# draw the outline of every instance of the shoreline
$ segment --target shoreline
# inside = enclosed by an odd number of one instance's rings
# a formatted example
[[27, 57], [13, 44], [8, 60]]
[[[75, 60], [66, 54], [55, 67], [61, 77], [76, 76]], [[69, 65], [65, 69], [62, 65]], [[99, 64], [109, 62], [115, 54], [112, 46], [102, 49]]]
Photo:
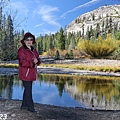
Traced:
[[35, 108], [38, 112], [37, 113], [33, 113], [26, 110], [20, 110], [21, 101], [19, 100], [10, 100], [0, 99], [0, 114], [5, 115], [6, 113], [7, 117], [7, 120], [22, 120], [20, 119], [29, 120], [119, 120], [120, 116], [120, 110], [97, 110], [87, 109], [79, 107], [61, 107], [52, 105], [48, 105], [44, 104], [34, 103], [35, 107]]
[[[67, 60], [55, 60], [48, 58], [50, 59], [48, 59], [43, 58], [41, 59], [43, 64], [71, 64], [77, 66], [81, 65], [86, 66], [93, 66], [97, 67], [104, 66], [110, 66], [114, 67], [112, 66], [119, 67], [120, 65], [120, 60], [116, 60], [104, 59], [95, 59], [83, 58], [79, 59]], [[67, 68], [63, 68], [51, 67], [47, 67], [40, 66], [36, 67], [38, 68], [38, 73], [47, 74], [62, 74], [79, 75], [84, 75], [101, 76], [114, 76], [118, 77], [120, 76], [120, 72], [107, 72], [95, 71], [83, 70], [79, 70]], [[0, 75], [11, 75], [18, 74], [18, 69], [16, 68], [12, 68], [0, 67]], [[13, 60], [15, 61], [10, 61], [6, 63], [8, 64], [18, 64], [18, 60]]]
[[85, 75], [100, 76], [113, 76], [120, 77], [120, 73], [118, 71], [117, 73], [111, 72], [104, 72], [94, 71], [82, 70], [78, 70], [66, 68], [62, 68], [50, 67], [44, 67], [38, 66], [38, 73], [49, 74], [63, 74], [78, 75]]
[[[115, 72], [117, 73], [111, 72], [106, 72], [94, 71], [82, 70], [78, 70], [66, 68], [62, 68], [52, 67], [46, 67], [38, 66], [37, 68], [38, 74], [61, 74], [76, 75], [82, 75], [80, 76], [84, 75], [99, 76], [109, 76], [113, 77], [111, 76], [120, 77], [120, 72]], [[18, 74], [18, 69], [16, 68], [7, 68], [1, 67], [0, 70], [0, 75], [14, 75]]]

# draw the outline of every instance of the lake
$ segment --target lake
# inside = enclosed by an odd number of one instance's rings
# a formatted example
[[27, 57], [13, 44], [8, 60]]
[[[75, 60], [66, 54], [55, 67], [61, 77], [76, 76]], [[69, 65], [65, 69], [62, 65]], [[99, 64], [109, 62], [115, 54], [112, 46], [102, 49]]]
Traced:
[[[59, 75], [39, 74], [37, 79], [33, 84], [33, 99], [35, 103], [46, 104], [69, 107], [79, 107], [96, 109], [113, 110], [120, 110], [120, 79], [119, 77], [115, 77], [95, 76], [85, 76], [65, 75], [61, 74]], [[18, 79], [18, 75], [10, 75], [6, 76], [0, 76], [0, 98], [9, 99], [15, 99], [22, 100], [22, 96], [24, 88], [23, 87], [22, 82]]]

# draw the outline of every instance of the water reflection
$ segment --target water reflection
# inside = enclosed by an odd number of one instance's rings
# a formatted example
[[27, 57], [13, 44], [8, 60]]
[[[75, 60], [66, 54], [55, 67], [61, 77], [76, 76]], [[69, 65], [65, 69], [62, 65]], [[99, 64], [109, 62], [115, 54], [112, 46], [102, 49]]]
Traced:
[[85, 80], [85, 78], [82, 80], [83, 79], [79, 80], [74, 80], [74, 83], [72, 85], [66, 84], [65, 88], [66, 90], [73, 98], [81, 103], [85, 104], [85, 105], [90, 107], [91, 108], [98, 109], [115, 110], [120, 110], [120, 80], [114, 80], [116, 79], [110, 80], [104, 80], [92, 78], [86, 78]]
[[[67, 106], [76, 107], [74, 106], [81, 107], [85, 107], [97, 109], [117, 110], [120, 110], [120, 78], [118, 77], [108, 77], [82, 76], [54, 75], [47, 75], [43, 74], [45, 75], [39, 75], [37, 80], [33, 85], [33, 97], [35, 102], [45, 104], [49, 104], [61, 106]], [[17, 75], [11, 76], [0, 76], [0, 95], [2, 98], [13, 99], [22, 99], [23, 89], [22, 82], [19, 80]]]
[[1, 95], [7, 97], [11, 99], [12, 97], [12, 91], [13, 93], [12, 89], [13, 91], [12, 87], [13, 85], [13, 81], [14, 77], [13, 79], [14, 76], [8, 76], [10, 77], [6, 76], [1, 76], [0, 79], [0, 98], [1, 96]]

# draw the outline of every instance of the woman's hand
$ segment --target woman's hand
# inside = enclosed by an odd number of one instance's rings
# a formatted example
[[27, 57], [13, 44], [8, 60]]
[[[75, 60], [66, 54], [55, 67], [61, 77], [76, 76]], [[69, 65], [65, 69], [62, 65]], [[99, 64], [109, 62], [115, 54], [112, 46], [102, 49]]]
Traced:
[[35, 59], [33, 61], [35, 64], [39, 61], [35, 58], [32, 58]]

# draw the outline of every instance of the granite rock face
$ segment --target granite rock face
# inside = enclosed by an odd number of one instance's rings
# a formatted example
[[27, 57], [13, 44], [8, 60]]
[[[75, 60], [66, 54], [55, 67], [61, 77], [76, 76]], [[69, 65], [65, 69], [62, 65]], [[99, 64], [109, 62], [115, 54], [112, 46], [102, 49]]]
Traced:
[[[119, 27], [120, 25], [120, 5], [110, 5], [108, 6], [102, 6], [97, 9], [94, 10], [81, 15], [76, 18], [66, 27], [65, 32], [67, 33], [72, 32], [70, 33], [75, 33], [79, 32], [83, 33], [83, 28], [84, 30], [84, 35], [85, 35], [89, 27], [89, 29], [90, 29], [92, 25], [92, 29], [95, 29], [97, 24], [101, 25], [100, 26], [101, 33], [102, 31], [103, 26], [102, 28], [102, 26], [110, 23], [110, 20], [111, 18], [112, 26], [117, 25], [117, 28], [120, 29]], [[108, 19], [108, 23], [107, 22]]]

